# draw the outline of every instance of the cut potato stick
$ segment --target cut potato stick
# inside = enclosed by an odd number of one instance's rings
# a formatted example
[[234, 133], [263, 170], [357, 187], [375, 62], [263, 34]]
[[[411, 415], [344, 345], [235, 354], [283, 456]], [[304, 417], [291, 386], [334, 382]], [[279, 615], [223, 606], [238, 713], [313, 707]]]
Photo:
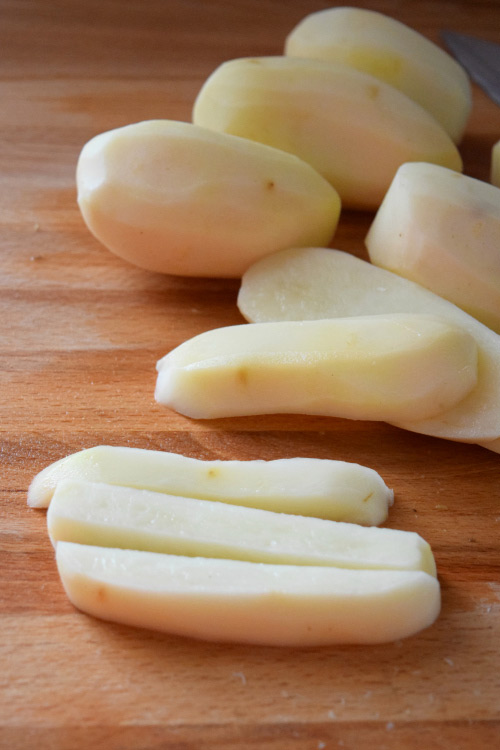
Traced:
[[500, 190], [490, 184], [436, 165], [416, 162], [406, 164], [399, 168], [367, 234], [365, 242], [372, 263], [418, 283], [460, 307], [494, 330], [500, 333]]
[[351, 570], [323, 567], [276, 565], [228, 560], [174, 556], [157, 553], [96, 547], [59, 541], [56, 551], [57, 566], [67, 595], [75, 606], [87, 613], [110, 621], [208, 640], [282, 646], [313, 646], [347, 643], [370, 644], [388, 642], [412, 635], [433, 623], [440, 611], [440, 591], [437, 579], [423, 571]]
[[205, 332], [183, 343], [159, 361], [155, 396], [157, 401], [193, 418], [214, 418], [273, 413], [313, 414], [348, 418], [391, 421], [435, 416], [463, 399], [476, 383], [477, 348], [474, 339], [461, 329], [432, 316], [396, 314], [315, 321], [266, 323], [228, 327]]
[[285, 250], [256, 264], [244, 275], [238, 299], [239, 310], [250, 321], [273, 321], [319, 319], [331, 317], [361, 315], [375, 315], [399, 312], [436, 314], [467, 331], [475, 338], [479, 351], [477, 385], [464, 400], [441, 415], [418, 421], [397, 422], [400, 427], [417, 432], [459, 441], [484, 443], [500, 438], [500, 339], [498, 335], [456, 306], [411, 281], [340, 251], [321, 248]]
[[67, 541], [105, 547], [112, 547], [191, 556], [198, 556], [283, 564], [329, 566], [363, 569], [423, 570], [432, 575], [436, 574], [435, 562], [429, 545], [415, 533], [297, 516], [203, 500], [175, 496], [123, 487], [64, 479], [56, 487], [47, 515], [48, 532], [52, 542]]
[[266, 461], [262, 460], [241, 461], [233, 460], [204, 461], [169, 452], [110, 446], [96, 446], [65, 457], [45, 468], [33, 479], [28, 492], [28, 504], [33, 507], [48, 507], [58, 481], [65, 479], [77, 479], [132, 487], [170, 494], [211, 500], [287, 513], [318, 517], [367, 525], [378, 525], [387, 518], [388, 508], [393, 502], [393, 493], [376, 471], [358, 464], [334, 460], [296, 457]]
[[339, 194], [344, 207], [374, 209], [380, 204], [398, 167], [407, 161], [428, 161], [461, 171], [463, 162], [450, 136], [426, 110], [395, 88], [374, 77], [343, 64], [283, 56], [236, 59], [223, 63], [206, 81], [197, 97], [193, 111], [193, 123], [216, 131], [241, 136], [294, 154], [312, 166], [330, 182]]
[[428, 39], [399, 21], [376, 11], [353, 7], [336, 7], [313, 13], [305, 17], [290, 33], [286, 41], [285, 50], [287, 55], [339, 62], [370, 74], [397, 88], [429, 111], [456, 142], [460, 141], [470, 113], [472, 102], [470, 82], [465, 71], [454, 58]]

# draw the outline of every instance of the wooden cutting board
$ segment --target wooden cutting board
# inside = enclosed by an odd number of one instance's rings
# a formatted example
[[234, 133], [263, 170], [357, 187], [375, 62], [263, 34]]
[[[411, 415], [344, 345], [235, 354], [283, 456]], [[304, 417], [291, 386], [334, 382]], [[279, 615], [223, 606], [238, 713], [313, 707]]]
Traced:
[[[304, 16], [329, 4], [303, 0], [124, 1], [4, 0], [0, 10], [0, 278], [1, 438], [0, 619], [0, 747], [5, 748], [133, 748], [305, 750], [333, 749], [490, 748], [499, 747], [500, 663], [500, 469], [499, 456], [480, 448], [413, 435], [384, 424], [286, 416], [194, 422], [154, 404], [155, 360], [187, 338], [211, 328], [243, 322], [236, 307], [237, 281], [164, 278], [127, 265], [100, 246], [85, 229], [75, 203], [74, 169], [81, 146], [98, 132], [150, 117], [189, 120], [194, 97], [208, 74], [226, 58], [280, 53], [286, 33]], [[388, 525], [421, 533], [434, 548], [444, 600], [437, 624], [416, 637], [382, 646], [321, 648], [306, 650], [213, 645], [104, 623], [75, 611], [62, 591], [45, 527], [45, 512], [26, 508], [26, 490], [34, 474], [61, 456], [101, 443], [168, 450], [200, 458], [268, 459], [300, 455], [361, 462], [378, 470], [397, 495]], [[397, 17], [437, 42], [444, 26], [498, 41], [499, 2], [380, 2], [362, 4]], [[491, 145], [500, 138], [500, 110], [474, 86], [474, 111], [461, 149], [467, 173], [487, 180]], [[344, 212], [334, 246], [364, 257], [363, 240], [372, 215]]]

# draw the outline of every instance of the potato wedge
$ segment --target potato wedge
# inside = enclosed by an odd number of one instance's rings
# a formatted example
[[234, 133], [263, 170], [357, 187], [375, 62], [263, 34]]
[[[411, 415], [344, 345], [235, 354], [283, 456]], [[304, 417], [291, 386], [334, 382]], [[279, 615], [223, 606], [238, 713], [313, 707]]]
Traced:
[[310, 164], [334, 186], [346, 207], [375, 209], [379, 206], [399, 166], [406, 161], [430, 161], [458, 170], [462, 168], [461, 158], [450, 137], [427, 111], [393, 87], [367, 74], [337, 63], [286, 57], [234, 59], [221, 65], [207, 80], [198, 95], [193, 110], [193, 122], [216, 131], [245, 137], [294, 154]]
[[205, 500], [175, 496], [143, 490], [75, 480], [63, 480], [57, 484], [47, 515], [47, 525], [52, 544], [65, 541], [97, 546], [139, 550], [197, 557], [222, 558], [281, 564], [332, 566], [354, 569], [422, 570], [436, 576], [436, 567], [430, 547], [419, 535], [411, 532], [362, 526], [261, 510]]
[[291, 31], [286, 40], [285, 53], [293, 57], [313, 58], [342, 63], [369, 74], [395, 87], [426, 109], [441, 125], [457, 143], [461, 140], [472, 106], [471, 87], [467, 74], [455, 59], [427, 38], [395, 19], [376, 11], [353, 7], [336, 7], [316, 12], [307, 16]]
[[372, 469], [355, 463], [323, 459], [297, 457], [272, 460], [222, 460], [204, 461], [169, 452], [106, 445], [93, 447], [65, 457], [43, 469], [33, 480], [28, 491], [28, 504], [33, 507], [48, 507], [58, 482], [67, 479], [82, 480], [143, 489], [175, 495], [198, 498], [306, 516], [311, 516], [366, 525], [377, 525], [385, 521], [394, 496], [378, 473]]
[[367, 234], [365, 242], [372, 263], [418, 283], [457, 305], [495, 331], [500, 333], [500, 189], [487, 183], [436, 165], [424, 163], [408, 163], [399, 168]]
[[399, 312], [436, 314], [461, 327], [475, 338], [479, 352], [477, 385], [464, 400], [446, 412], [433, 418], [410, 422], [398, 422], [399, 426], [413, 431], [449, 439], [475, 443], [495, 440], [500, 437], [500, 339], [498, 335], [454, 305], [411, 281], [340, 251], [320, 248], [286, 250], [255, 265], [244, 275], [238, 298], [238, 306], [243, 315], [252, 322], [318, 319], [329, 317], [394, 313]]
[[405, 314], [315, 321], [266, 323], [226, 327], [205, 332], [183, 343], [158, 362], [158, 375], [155, 396], [157, 401], [187, 416], [198, 419], [273, 413], [311, 414], [349, 418], [391, 421], [435, 416], [462, 400], [475, 387], [477, 376], [477, 349], [474, 338], [461, 329], [433, 316]]
[[68, 597], [76, 607], [91, 615], [116, 622], [206, 640], [280, 646], [315, 646], [345, 643], [370, 644], [388, 642], [412, 635], [433, 623], [440, 612], [440, 588], [436, 578], [421, 571], [351, 570], [324, 567], [277, 565], [230, 560], [182, 557], [149, 552], [96, 547], [59, 541], [56, 551], [57, 566]]
[[252, 262], [267, 254], [291, 245], [328, 244], [335, 231], [340, 211], [340, 200], [334, 189], [310, 166], [289, 154], [247, 140], [213, 132], [184, 122], [159, 120], [138, 123], [99, 134], [84, 146], [77, 165], [78, 204], [88, 228], [107, 248], [126, 260], [148, 270], [186, 276], [239, 277]]

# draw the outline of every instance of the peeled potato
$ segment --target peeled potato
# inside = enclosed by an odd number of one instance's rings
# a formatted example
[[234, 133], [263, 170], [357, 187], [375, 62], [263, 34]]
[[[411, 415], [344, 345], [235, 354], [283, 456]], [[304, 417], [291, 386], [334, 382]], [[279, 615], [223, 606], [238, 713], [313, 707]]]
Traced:
[[314, 321], [263, 323], [222, 328], [205, 332], [183, 343], [159, 361], [155, 397], [157, 401], [193, 418], [213, 418], [274, 413], [312, 414], [347, 418], [394, 421], [429, 418], [447, 410], [460, 401], [475, 387], [477, 375], [477, 349], [474, 338], [461, 329], [432, 316], [396, 314]]
[[77, 165], [78, 204], [88, 228], [108, 249], [130, 262], [147, 269], [163, 273], [191, 276], [239, 277], [252, 262], [265, 255], [291, 245], [328, 244], [335, 231], [340, 211], [340, 200], [334, 189], [312, 168], [292, 155], [243, 139], [216, 133], [187, 123], [162, 120], [137, 123], [98, 135], [84, 146]]
[[393, 504], [393, 493], [376, 471], [359, 464], [329, 459], [305, 458], [300, 457], [271, 460], [201, 460], [169, 452], [103, 445], [93, 447], [65, 457], [46, 467], [31, 482], [28, 492], [28, 505], [39, 508], [49, 506], [57, 484], [66, 480], [81, 480], [148, 490], [186, 497], [200, 498], [256, 508], [368, 525], [378, 525], [386, 520], [389, 506]]
[[417, 533], [385, 529], [286, 514], [193, 498], [180, 497], [131, 488], [73, 480], [64, 480], [58, 483], [47, 514], [47, 526], [53, 545], [65, 541], [108, 547], [115, 547], [172, 554], [285, 564], [331, 566], [360, 569], [422, 570], [436, 576], [436, 567], [430, 547]]
[[478, 379], [476, 387], [459, 403], [444, 413], [431, 418], [412, 421], [397, 421], [397, 425], [413, 431], [449, 439], [483, 444], [500, 438], [500, 339], [498, 335], [454, 305], [411, 281], [340, 251], [320, 248], [306, 248], [281, 252], [256, 264], [244, 275], [238, 299], [238, 307], [247, 320], [258, 322], [315, 319], [342, 316], [361, 316], [385, 314], [398, 312], [435, 314], [460, 327], [474, 337], [478, 347]]
[[372, 263], [418, 283], [459, 306], [485, 324], [500, 333], [500, 189], [481, 181], [432, 164], [422, 163], [409, 163], [400, 167], [381, 205], [366, 237], [366, 245]]
[[397, 88], [432, 114], [455, 142], [459, 142], [463, 134], [472, 104], [470, 82], [464, 69], [442, 49], [414, 30], [394, 19], [373, 10], [351, 7], [336, 7], [313, 13], [305, 17], [291, 32], [286, 40], [285, 53], [294, 57], [313, 58], [342, 63], [369, 74]]
[[294, 154], [310, 164], [332, 184], [340, 195], [344, 206], [375, 209], [381, 202], [398, 167], [406, 161], [430, 161], [458, 170], [462, 167], [461, 158], [450, 137], [427, 111], [393, 87], [367, 74], [338, 63], [283, 57], [265, 57], [232, 60], [221, 65], [207, 80], [198, 95], [193, 109], [193, 122], [216, 131], [245, 137]]
[[57, 566], [68, 597], [76, 607], [94, 616], [125, 624], [208, 640], [280, 646], [314, 646], [342, 643], [383, 643], [410, 636], [433, 623], [440, 612], [440, 588], [436, 577], [422, 571], [352, 570], [328, 567], [282, 565], [230, 560], [166, 555], [159, 553], [98, 547], [59, 541], [56, 551]]

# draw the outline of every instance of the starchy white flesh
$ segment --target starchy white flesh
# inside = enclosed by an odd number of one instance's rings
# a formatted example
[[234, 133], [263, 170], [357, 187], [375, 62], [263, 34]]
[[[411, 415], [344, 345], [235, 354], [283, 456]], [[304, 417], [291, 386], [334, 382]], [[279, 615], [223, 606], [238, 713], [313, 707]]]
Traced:
[[454, 305], [411, 281], [340, 251], [320, 248], [309, 248], [281, 252], [255, 265], [244, 275], [238, 299], [238, 305], [243, 315], [252, 322], [318, 319], [341, 316], [363, 316], [402, 312], [435, 314], [462, 328], [474, 337], [478, 346], [478, 384], [462, 402], [446, 412], [431, 419], [409, 422], [398, 422], [399, 426], [417, 432], [455, 440], [475, 443], [495, 440], [500, 437], [500, 339], [498, 335]]
[[328, 244], [336, 228], [340, 210], [340, 200], [334, 189], [310, 166], [289, 154], [247, 140], [216, 133], [184, 122], [158, 120], [138, 123], [100, 134], [84, 145], [77, 166], [78, 203], [88, 228], [106, 247], [126, 260], [149, 270], [176, 275], [238, 277], [254, 261], [271, 252], [293, 245]]
[[454, 303], [496, 331], [500, 333], [500, 190], [490, 184], [435, 165], [424, 163], [409, 163], [400, 167], [375, 217], [366, 238], [366, 245], [372, 263], [418, 283]]
[[477, 349], [473, 336], [433, 316], [397, 314], [316, 321], [267, 323], [226, 327], [205, 332], [183, 343], [159, 361], [155, 396], [157, 401], [193, 418], [214, 418], [274, 413], [312, 414], [356, 419], [387, 420], [412, 419], [439, 414], [463, 399], [476, 383]]
[[491, 183], [496, 187], [500, 188], [500, 140], [492, 147], [491, 162]]
[[277, 565], [228, 560], [174, 556], [157, 553], [96, 547], [59, 541], [56, 551], [58, 570], [68, 597], [75, 606], [87, 613], [107, 620], [206, 640], [280, 646], [314, 646], [345, 643], [367, 644], [388, 642], [412, 635], [433, 623], [440, 611], [440, 588], [436, 578], [422, 571], [352, 570], [324, 567]]
[[111, 485], [70, 480], [64, 480], [58, 483], [47, 514], [48, 531], [53, 544], [61, 541], [190, 556], [197, 556], [282, 564], [332, 566], [359, 569], [423, 570], [432, 575], [436, 574], [435, 562], [429, 545], [417, 533], [351, 524], [268, 511]]
[[461, 140], [471, 108], [471, 88], [467, 74], [457, 62], [441, 48], [414, 30], [394, 19], [373, 10], [351, 7], [337, 7], [313, 13], [305, 17], [292, 31], [286, 39], [285, 53], [293, 57], [313, 58], [342, 63], [374, 76], [398, 89], [429, 111], [457, 143]]
[[63, 458], [42, 470], [33, 480], [28, 491], [28, 504], [33, 507], [48, 507], [57, 483], [65, 479], [100, 482], [175, 495], [198, 498], [286, 513], [317, 517], [366, 525], [378, 525], [386, 520], [389, 506], [393, 505], [393, 493], [375, 470], [355, 463], [323, 459], [297, 457], [273, 460], [222, 460], [204, 461], [169, 452], [110, 446], [96, 446]]
[[437, 163], [461, 171], [461, 161], [458, 151], [448, 135], [429, 113], [399, 91], [371, 76], [341, 64], [287, 57], [237, 59], [224, 63], [209, 77], [198, 95], [193, 112], [193, 121], [199, 125], [221, 132], [245, 137], [295, 154], [318, 170], [337, 190], [345, 207], [376, 209], [381, 202], [398, 167], [406, 161], [427, 161]]

